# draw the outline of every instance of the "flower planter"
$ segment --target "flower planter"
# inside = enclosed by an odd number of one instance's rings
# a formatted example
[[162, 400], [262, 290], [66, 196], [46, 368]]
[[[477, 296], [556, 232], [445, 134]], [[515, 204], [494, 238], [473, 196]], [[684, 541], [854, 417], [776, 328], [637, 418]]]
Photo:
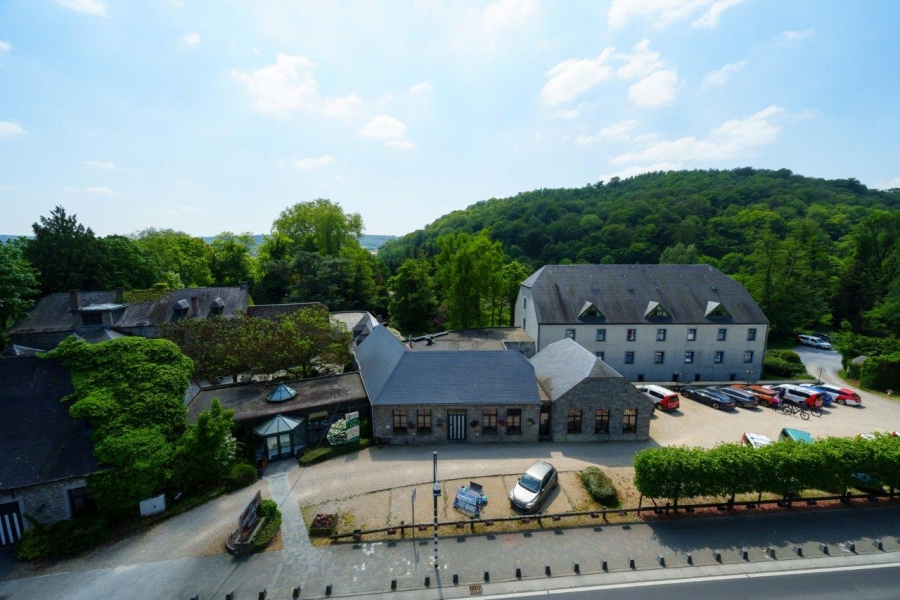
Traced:
[[313, 520], [309, 530], [310, 535], [315, 536], [328, 536], [334, 533], [338, 520], [338, 514], [317, 514]]

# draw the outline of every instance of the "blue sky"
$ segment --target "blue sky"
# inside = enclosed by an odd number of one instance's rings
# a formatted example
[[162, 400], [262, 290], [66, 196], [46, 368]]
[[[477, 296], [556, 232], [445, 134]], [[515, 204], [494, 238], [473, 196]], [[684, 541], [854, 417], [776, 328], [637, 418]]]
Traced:
[[377, 2], [185, 0], [3, 0], [0, 4], [0, 234], [28, 234], [31, 224], [59, 203], [100, 235], [166, 226], [205, 236], [224, 231], [267, 232], [279, 211], [293, 203], [325, 197], [362, 216], [369, 234], [403, 234], [480, 200], [545, 187], [578, 187], [590, 182], [652, 170], [735, 167], [786, 168], [811, 177], [855, 178], [872, 187], [900, 187], [899, 3], [744, 0], [609, 0], [602, 2], [511, 0], [480, 2], [423, 0]]

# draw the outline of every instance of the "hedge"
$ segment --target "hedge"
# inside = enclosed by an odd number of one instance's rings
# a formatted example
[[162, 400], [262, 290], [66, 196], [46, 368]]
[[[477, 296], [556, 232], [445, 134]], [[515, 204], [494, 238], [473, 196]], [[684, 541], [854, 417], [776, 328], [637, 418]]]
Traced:
[[232, 492], [252, 484], [258, 479], [258, 474], [256, 469], [253, 465], [246, 463], [237, 463], [232, 466], [226, 481], [226, 485], [229, 491]]
[[890, 389], [895, 390], [900, 390], [900, 352], [891, 354], [869, 357], [863, 364], [859, 374], [860, 386], [864, 388], [883, 391]]
[[366, 448], [371, 444], [371, 440], [363, 438], [357, 443], [335, 446], [324, 446], [305, 451], [298, 459], [299, 466], [307, 466], [339, 456], [359, 451]]
[[108, 538], [110, 531], [109, 523], [105, 518], [95, 515], [85, 515], [69, 520], [60, 521], [51, 525], [43, 525], [27, 516], [32, 527], [23, 533], [17, 547], [17, 558], [24, 561], [51, 558], [60, 558], [74, 555], [98, 545]]
[[582, 484], [594, 500], [605, 507], [612, 508], [619, 506], [619, 502], [616, 489], [610, 478], [597, 467], [589, 467], [578, 473]]
[[799, 355], [795, 352], [788, 350], [771, 350], [765, 353], [764, 362], [764, 369], [766, 373], [780, 377], [794, 377], [800, 375], [806, 375], [807, 372], [800, 359]]
[[260, 517], [266, 519], [262, 526], [251, 541], [251, 551], [256, 552], [260, 551], [267, 547], [275, 538], [282, 524], [282, 515], [275, 501], [268, 499], [262, 499], [260, 509]]
[[860, 484], [859, 474], [866, 473], [872, 480], [866, 487], [888, 486], [893, 490], [900, 487], [900, 438], [881, 434], [872, 440], [857, 438], [827, 438], [810, 445], [791, 442], [780, 442], [756, 449], [736, 444], [723, 444], [711, 449], [680, 447], [649, 448], [638, 453], [634, 462], [636, 488], [645, 497], [673, 500], [677, 506], [678, 500], [707, 496], [718, 497], [749, 493], [771, 493], [784, 496], [810, 489], [841, 493]]

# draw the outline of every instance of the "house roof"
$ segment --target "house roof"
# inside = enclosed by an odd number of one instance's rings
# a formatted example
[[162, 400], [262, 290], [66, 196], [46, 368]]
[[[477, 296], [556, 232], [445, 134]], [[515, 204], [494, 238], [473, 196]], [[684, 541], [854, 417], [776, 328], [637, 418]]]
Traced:
[[530, 359], [540, 385], [552, 400], [558, 399], [582, 381], [588, 378], [623, 378], [618, 372], [573, 340], [567, 338], [549, 345], [540, 352]]
[[[200, 313], [194, 316], [190, 310], [188, 316], [208, 317], [218, 298], [223, 301], [222, 316], [230, 316], [238, 312], [246, 312], [250, 299], [247, 287], [208, 287], [173, 290], [166, 293], [159, 299], [140, 303], [115, 303], [116, 291], [80, 292], [80, 312], [111, 311], [113, 329], [155, 326], [172, 321], [175, 317], [174, 310], [179, 303], [187, 303], [189, 308], [193, 297], [197, 298]], [[12, 327], [10, 334], [17, 334], [73, 331], [72, 310], [70, 306], [70, 293], [55, 293], [40, 299], [27, 316]]]
[[[531, 289], [537, 321], [542, 324], [607, 323], [637, 324], [644, 323], [769, 323], [760, 308], [743, 286], [720, 271], [708, 265], [547, 265], [535, 272], [523, 282], [522, 286]], [[605, 318], [587, 317], [579, 319], [587, 301], [592, 303]], [[710, 303], [719, 303], [730, 316], [707, 316]], [[653, 302], [664, 308], [670, 317], [648, 317]]]
[[21, 488], [89, 474], [97, 470], [90, 433], [83, 421], [72, 419], [69, 414], [70, 404], [60, 401], [73, 391], [69, 372], [58, 360], [33, 357], [0, 358], [0, 424], [0, 491]]
[[461, 350], [506, 350], [506, 343], [533, 343], [534, 341], [523, 329], [515, 327], [498, 327], [494, 328], [482, 328], [452, 331], [422, 336], [410, 340], [412, 351]]
[[43, 350], [15, 344], [12, 344], [2, 351], [2, 356], [16, 357], [27, 356], [33, 356]]
[[317, 302], [310, 302], [306, 303], [272, 304], [262, 305], [255, 305], [247, 307], [247, 312], [248, 316], [260, 318], [273, 318], [280, 315], [290, 315], [300, 310], [313, 307], [327, 309], [324, 304]]
[[524, 356], [514, 351], [447, 351], [413, 352], [380, 324], [355, 350], [362, 377], [372, 405], [485, 404], [539, 404], [540, 400], [537, 383], [532, 366]]

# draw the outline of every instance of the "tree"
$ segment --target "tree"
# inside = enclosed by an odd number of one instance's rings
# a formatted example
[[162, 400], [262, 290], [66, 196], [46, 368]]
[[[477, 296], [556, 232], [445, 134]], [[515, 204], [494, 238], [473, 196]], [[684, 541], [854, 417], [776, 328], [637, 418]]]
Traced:
[[210, 268], [211, 248], [203, 239], [190, 236], [186, 233], [169, 229], [160, 230], [151, 228], [141, 231], [135, 235], [135, 240], [138, 245], [151, 251], [157, 255], [164, 270], [176, 273], [185, 287], [201, 287], [210, 285], [212, 281], [212, 274]]
[[137, 244], [131, 239], [124, 236], [113, 235], [98, 239], [99, 253], [97, 260], [97, 269], [99, 273], [101, 289], [112, 289], [119, 286], [129, 289], [147, 289], [158, 283], [167, 281], [168, 277], [158, 257], [151, 251]]
[[99, 243], [92, 230], [85, 227], [77, 221], [77, 215], [68, 216], [63, 207], [57, 206], [51, 212], [49, 217], [40, 217], [40, 222], [32, 225], [34, 236], [25, 243], [24, 256], [38, 272], [38, 283], [42, 295], [78, 289], [104, 289], [102, 284], [103, 266], [97, 260], [101, 253]]
[[[338, 256], [346, 245], [358, 246], [358, 239], [364, 228], [361, 216], [357, 213], [346, 214], [339, 205], [327, 199], [320, 198], [309, 202], [298, 203], [282, 211], [272, 225], [272, 233], [278, 243], [281, 235], [291, 241], [294, 251], [318, 252], [328, 256]], [[268, 237], [264, 243], [269, 242]]]
[[230, 232], [224, 232], [217, 235], [211, 243], [210, 268], [213, 281], [216, 285], [225, 286], [232, 286], [252, 281], [255, 267], [252, 252], [255, 246], [253, 234], [247, 233], [237, 235]]
[[438, 238], [437, 242], [441, 252], [434, 258], [442, 296], [447, 305], [451, 328], [464, 329], [482, 326], [489, 322], [493, 322], [493, 315], [485, 316], [485, 307], [490, 303], [493, 307], [501, 289], [500, 270], [503, 255], [501, 243], [491, 241], [487, 229], [474, 236], [466, 233], [452, 234]]
[[26, 314], [34, 302], [34, 298], [38, 292], [38, 274], [25, 259], [19, 246], [10, 242], [0, 243], [0, 345], [6, 346], [5, 331]]
[[677, 243], [676, 245], [667, 247], [660, 256], [659, 264], [697, 264], [699, 261], [699, 253], [694, 243], [686, 246], [682, 243]]
[[438, 303], [428, 261], [423, 258], [406, 260], [397, 271], [396, 275], [390, 280], [390, 289], [392, 293], [389, 308], [390, 319], [393, 327], [408, 334], [429, 332], [433, 330], [434, 320], [437, 315]]
[[509, 326], [516, 326], [515, 319], [515, 306], [522, 283], [529, 277], [530, 272], [524, 265], [519, 262], [514, 260], [504, 265], [501, 271], [501, 278], [505, 297], [509, 310]]
[[236, 456], [237, 443], [232, 433], [234, 422], [232, 409], [223, 409], [219, 400], [214, 398], [209, 409], [203, 411], [198, 415], [197, 424], [187, 428], [177, 446], [178, 472], [175, 477], [181, 486], [192, 489], [211, 485], [223, 480], [228, 474]]

